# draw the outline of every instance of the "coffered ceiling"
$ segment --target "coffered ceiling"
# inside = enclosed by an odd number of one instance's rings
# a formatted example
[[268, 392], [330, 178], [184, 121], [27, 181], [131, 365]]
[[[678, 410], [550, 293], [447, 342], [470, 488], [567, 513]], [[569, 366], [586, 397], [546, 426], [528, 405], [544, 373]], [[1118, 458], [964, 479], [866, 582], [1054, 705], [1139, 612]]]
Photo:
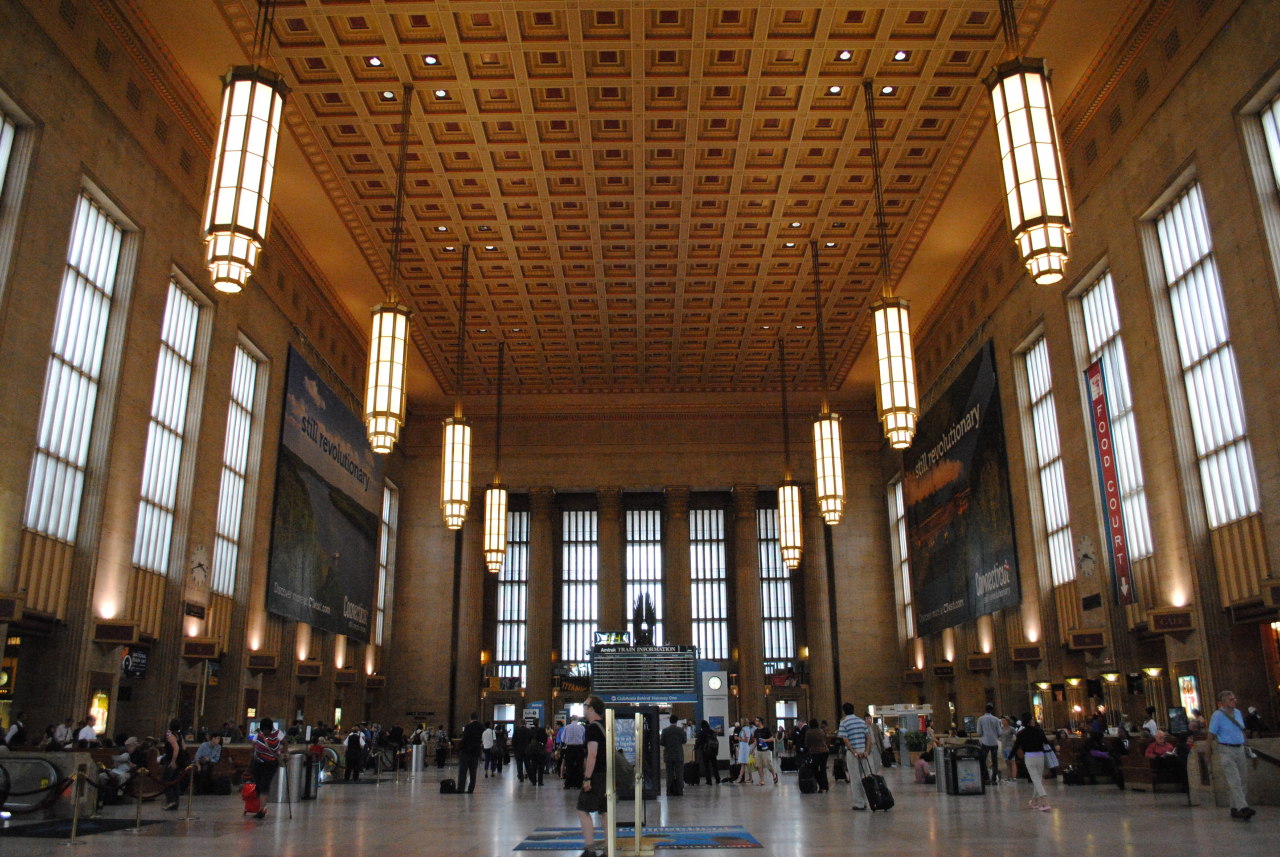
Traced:
[[[269, 61], [290, 83], [289, 133], [298, 166], [282, 165], [275, 203], [362, 327], [368, 307], [391, 283], [389, 260], [403, 98], [411, 100], [401, 297], [414, 309], [414, 339], [437, 391], [453, 388], [463, 245], [470, 247], [466, 390], [488, 389], [494, 378], [499, 337], [509, 345], [508, 388], [522, 393], [755, 391], [777, 387], [777, 336], [784, 336], [795, 386], [818, 387], [811, 241], [818, 244], [828, 356], [835, 385], [843, 384], [870, 346], [866, 308], [882, 287], [875, 230], [870, 144], [862, 83], [874, 81], [893, 281], [924, 311], [1000, 204], [984, 76], [1004, 51], [996, 0], [916, 0], [855, 4], [830, 0], [686, 0], [591, 2], [566, 0], [280, 0]], [[132, 5], [193, 85], [216, 108], [216, 70], [247, 61], [257, 6], [248, 0], [132, 0]], [[1059, 94], [1093, 64], [1129, 2], [1028, 0], [1019, 4], [1023, 40], [1059, 67]], [[1035, 39], [1045, 31], [1072, 34], [1045, 45]], [[913, 264], [932, 273], [912, 279]]]

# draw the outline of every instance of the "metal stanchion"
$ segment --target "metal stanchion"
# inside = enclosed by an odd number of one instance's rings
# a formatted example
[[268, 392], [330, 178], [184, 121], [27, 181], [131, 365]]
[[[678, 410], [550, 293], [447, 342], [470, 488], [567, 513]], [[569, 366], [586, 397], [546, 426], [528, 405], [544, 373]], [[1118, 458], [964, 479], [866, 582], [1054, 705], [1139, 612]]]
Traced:
[[288, 773], [286, 764], [280, 766], [281, 781], [284, 792], [285, 801], [288, 809], [288, 816], [291, 821], [293, 819], [292, 806], [292, 802], [289, 790]]
[[192, 813], [195, 777], [194, 768], [194, 764], [186, 768], [185, 772], [188, 777], [187, 802], [186, 812], [184, 820], [189, 822], [199, 817], [193, 817]]
[[73, 812], [70, 839], [63, 844], [70, 846], [85, 844], [77, 840], [80, 812], [83, 790], [83, 783], [85, 775], [85, 765], [80, 764], [72, 778], [72, 788]]
[[645, 738], [644, 734], [645, 724], [644, 715], [637, 712], [634, 716], [634, 734], [635, 758], [633, 784], [634, 805], [633, 838], [631, 842], [620, 845], [620, 854], [629, 857], [651, 857], [655, 852], [653, 845], [647, 845], [643, 839], [644, 805], [644, 754]]
[[607, 857], [617, 857], [617, 840], [616, 817], [617, 798], [615, 783], [616, 774], [615, 755], [615, 712], [611, 709], [605, 709], [605, 728], [606, 736], [605, 749], [606, 771], [606, 815], [605, 824]]
[[133, 828], [129, 828], [126, 832], [136, 834], [141, 831], [142, 807], [143, 798], [140, 783], [142, 779], [150, 772], [145, 768], [139, 767], [134, 770], [131, 776], [130, 783], [133, 788], [135, 800], [135, 823]]

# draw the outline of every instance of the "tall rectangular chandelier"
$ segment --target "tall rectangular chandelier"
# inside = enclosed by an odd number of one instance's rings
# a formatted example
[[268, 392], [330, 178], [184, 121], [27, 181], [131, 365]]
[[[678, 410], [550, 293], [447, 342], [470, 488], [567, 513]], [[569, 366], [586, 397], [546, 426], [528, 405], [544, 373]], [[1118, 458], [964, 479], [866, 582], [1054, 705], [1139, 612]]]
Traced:
[[288, 88], [280, 75], [262, 66], [234, 66], [223, 79], [223, 97], [204, 220], [206, 258], [215, 289], [227, 293], [237, 293], [243, 289], [256, 263], [267, 233], [270, 201], [281, 119]]

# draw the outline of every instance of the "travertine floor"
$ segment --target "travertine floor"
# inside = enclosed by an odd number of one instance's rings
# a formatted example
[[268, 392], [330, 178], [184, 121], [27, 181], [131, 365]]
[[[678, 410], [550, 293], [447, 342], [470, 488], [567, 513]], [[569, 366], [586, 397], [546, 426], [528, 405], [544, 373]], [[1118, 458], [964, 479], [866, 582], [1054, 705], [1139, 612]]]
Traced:
[[[831, 855], [975, 857], [1053, 855], [1076, 857], [1227, 857], [1274, 854], [1280, 841], [1280, 809], [1262, 807], [1252, 822], [1233, 821], [1226, 810], [1207, 805], [1187, 808], [1185, 796], [1118, 791], [1106, 786], [1069, 788], [1050, 782], [1051, 813], [1028, 811], [1029, 784], [1003, 785], [982, 796], [946, 796], [911, 782], [910, 770], [895, 769], [885, 772], [898, 804], [890, 813], [852, 812], [847, 784], [835, 783], [829, 794], [801, 795], [794, 774], [783, 775], [782, 786], [687, 786], [684, 797], [649, 802], [650, 823], [744, 825], [764, 846], [758, 857], [820, 857]], [[64, 853], [134, 857], [258, 857], [264, 855], [327, 857], [429, 855], [443, 857], [494, 857], [508, 854], [535, 827], [576, 825], [573, 793], [552, 776], [540, 790], [517, 782], [510, 767], [500, 778], [481, 778], [473, 795], [440, 796], [438, 780], [455, 772], [426, 771], [418, 781], [385, 777], [379, 785], [324, 786], [318, 800], [295, 805], [293, 820], [277, 805], [264, 822], [242, 818], [239, 796], [196, 798], [192, 822], [161, 811], [158, 802], [144, 804], [144, 817], [167, 821], [133, 833], [96, 834], [65, 850], [59, 840], [0, 837], [0, 854], [10, 857]], [[108, 807], [107, 814], [132, 818], [131, 806]]]

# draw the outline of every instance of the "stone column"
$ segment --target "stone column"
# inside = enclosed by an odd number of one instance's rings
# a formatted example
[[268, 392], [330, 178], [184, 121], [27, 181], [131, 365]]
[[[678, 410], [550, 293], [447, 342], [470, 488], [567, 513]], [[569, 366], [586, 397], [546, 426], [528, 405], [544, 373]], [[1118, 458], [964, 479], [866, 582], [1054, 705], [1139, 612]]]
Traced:
[[609, 487], [600, 489], [598, 493], [598, 626], [601, 631], [626, 630], [631, 605], [626, 603], [625, 570], [625, 539], [622, 518], [622, 489]]
[[810, 713], [798, 712], [803, 716], [824, 716], [838, 710], [833, 666], [835, 642], [833, 638], [830, 614], [830, 592], [827, 547], [827, 526], [821, 514], [813, 490], [803, 490], [805, 552], [800, 569], [805, 610], [805, 626], [803, 636], [809, 651], [807, 665], [811, 704], [814, 710]]
[[527, 589], [526, 659], [527, 663], [526, 698], [530, 700], [546, 700], [550, 706], [552, 683], [552, 665], [551, 654], [557, 647], [553, 610], [554, 598], [554, 547], [557, 518], [554, 514], [554, 490], [548, 487], [534, 489], [531, 494], [529, 575]]
[[486, 572], [483, 557], [484, 506], [483, 490], [473, 492], [469, 511], [462, 530], [460, 576], [458, 591], [458, 602], [455, 606], [457, 621], [456, 653], [457, 665], [455, 696], [453, 702], [454, 724], [465, 724], [469, 719], [469, 714], [480, 710], [482, 670], [479, 654], [484, 647], [483, 633], [484, 621], [484, 576]]
[[664, 576], [664, 642], [669, 645], [692, 645], [691, 572], [689, 505], [690, 491], [686, 485], [666, 488], [665, 499], [663, 554]]
[[757, 517], [757, 485], [739, 485], [733, 487], [733, 547], [734, 565], [732, 583], [734, 595], [734, 620], [731, 625], [737, 664], [738, 682], [737, 718], [752, 717], [764, 714], [764, 698], [762, 612], [759, 559], [759, 537]]

